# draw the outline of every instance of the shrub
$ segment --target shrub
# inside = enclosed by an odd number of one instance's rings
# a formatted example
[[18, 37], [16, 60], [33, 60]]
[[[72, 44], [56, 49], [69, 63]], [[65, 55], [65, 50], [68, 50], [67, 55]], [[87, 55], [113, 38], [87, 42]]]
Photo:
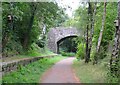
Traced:
[[113, 74], [112, 75], [110, 71], [108, 71], [107, 76], [107, 83], [119, 83], [119, 80], [117, 76]]
[[45, 46], [45, 41], [41, 40], [38, 40], [36, 43], [39, 47], [44, 48]]
[[10, 56], [11, 56], [19, 54], [23, 52], [23, 50], [22, 46], [19, 41], [16, 40], [16, 41], [12, 39], [11, 39], [6, 45], [3, 51], [3, 56], [7, 56], [5, 57]]
[[32, 56], [36, 57], [34, 56], [39, 56], [43, 53], [40, 53], [40, 47], [35, 43], [34, 42], [26, 53], [25, 51], [25, 55], [31, 56], [34, 57]]
[[77, 51], [76, 56], [77, 59], [84, 59], [85, 53], [85, 44], [81, 43], [79, 43], [77, 47]]
[[67, 56], [71, 57], [75, 56], [75, 53], [71, 52], [70, 53], [64, 52], [59, 52], [63, 55], [61, 56]]

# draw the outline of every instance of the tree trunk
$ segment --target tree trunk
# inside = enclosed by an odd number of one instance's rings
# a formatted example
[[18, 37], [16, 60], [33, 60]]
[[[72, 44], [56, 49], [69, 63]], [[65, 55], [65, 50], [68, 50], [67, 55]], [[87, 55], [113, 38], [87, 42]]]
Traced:
[[89, 45], [89, 29], [90, 17], [92, 11], [91, 10], [91, 4], [89, 0], [88, 5], [88, 19], [86, 32], [86, 50], [85, 63], [88, 63], [90, 60], [90, 53], [89, 50], [90, 52]]
[[[118, 5], [118, 26], [116, 23], [116, 30], [115, 34], [114, 43], [113, 49], [110, 62], [110, 69], [112, 74], [117, 76], [119, 79], [120, 75], [120, 0], [119, 0]], [[120, 79], [119, 80], [120, 82]]]
[[92, 46], [92, 40], [94, 32], [94, 25], [96, 12], [97, 5], [96, 7], [97, 3], [98, 2], [95, 2], [95, 6], [92, 18], [91, 23], [92, 21], [91, 25], [91, 29], [90, 40], [90, 49]]
[[[92, 36], [91, 34], [89, 39], [89, 29], [92, 29], [92, 16], [93, 18], [92, 5], [90, 1], [88, 3], [88, 19], [87, 28], [86, 35], [87, 33], [86, 37], [87, 35], [86, 42], [86, 52], [85, 63], [88, 63], [90, 60], [90, 55], [91, 49], [91, 45], [90, 45], [92, 41]], [[90, 43], [90, 41], [91, 41], [91, 42]]]
[[91, 52], [92, 46], [92, 42], [94, 31], [94, 25], [96, 12], [97, 5], [96, 7], [97, 3], [98, 2], [95, 2], [94, 7], [93, 15], [91, 12], [91, 27], [90, 38], [90, 42], [89, 40], [90, 44], [89, 51], [89, 57]]
[[28, 26], [28, 30], [26, 34], [25, 35], [25, 36], [23, 44], [23, 48], [28, 49], [29, 43], [30, 34], [31, 32], [34, 21], [34, 18], [37, 6], [36, 8], [36, 5], [33, 3], [32, 2], [31, 9], [31, 14], [30, 21]]
[[101, 28], [99, 37], [97, 46], [96, 51], [96, 53], [94, 57], [94, 64], [97, 64], [98, 57], [97, 56], [99, 55], [97, 55], [99, 51], [101, 42], [102, 40], [103, 33], [105, 25], [106, 13], [106, 4], [107, 6], [106, 0], [104, 2], [104, 5], [103, 15], [102, 22], [102, 27]]
[[88, 54], [89, 50], [88, 45], [89, 45], [88, 34], [88, 29], [89, 31], [88, 26], [87, 24], [87, 28], [86, 33], [87, 31], [86, 36], [87, 36], [86, 39], [86, 54], [85, 59], [85, 63], [88, 63], [89, 62], [89, 58]]
[[98, 40], [97, 51], [98, 53], [102, 39], [102, 37], [105, 25], [106, 13], [106, 5], [107, 5], [105, 0], [104, 5], [104, 9], [102, 21], [102, 27], [100, 31], [99, 39]]

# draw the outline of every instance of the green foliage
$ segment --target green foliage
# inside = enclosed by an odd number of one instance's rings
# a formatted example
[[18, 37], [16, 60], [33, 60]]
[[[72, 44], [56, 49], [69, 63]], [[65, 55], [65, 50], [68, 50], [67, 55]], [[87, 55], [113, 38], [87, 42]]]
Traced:
[[79, 45], [78, 43], [77, 50], [76, 57], [79, 61], [79, 59], [84, 59], [85, 55], [85, 44], [81, 43]]
[[107, 73], [107, 69], [103, 66], [99, 64], [95, 65], [92, 64], [92, 62], [90, 62], [87, 64], [84, 63], [84, 60], [79, 60], [81, 61], [75, 60], [73, 66], [74, 70], [75, 68], [75, 73], [76, 75], [79, 79], [81, 83], [107, 83], [107, 78], [106, 80]]
[[13, 40], [10, 40], [7, 44], [5, 49], [4, 50], [4, 56], [11, 56], [17, 54], [23, 53], [23, 49], [20, 43], [21, 42], [16, 42], [16, 41], [12, 39]]
[[42, 53], [40, 52], [40, 48], [37, 44], [33, 43], [31, 46], [31, 48], [26, 52], [25, 53], [26, 55], [34, 57], [37, 56], [41, 56]]
[[87, 15], [87, 10], [85, 2], [82, 7], [81, 5], [76, 11], [74, 16], [76, 16], [75, 21], [77, 17], [77, 20], [76, 27], [80, 29], [82, 29], [82, 31], [85, 31], [87, 22], [88, 22]]
[[36, 43], [39, 47], [44, 48], [46, 44], [46, 35], [43, 35], [41, 40], [40, 38]]
[[[104, 65], [105, 67], [109, 67], [109, 63], [112, 50], [111, 52], [107, 52], [113, 48], [109, 47], [113, 45], [113, 40], [115, 33], [115, 29], [114, 20], [116, 20], [117, 16], [117, 3], [115, 2], [109, 3], [108, 1], [106, 8], [106, 14], [105, 27], [103, 31], [103, 35], [100, 47], [99, 53], [97, 55], [96, 52], [96, 45], [97, 45], [100, 32], [100, 30], [102, 26], [102, 21], [104, 5], [102, 4], [104, 4], [102, 1], [101, 3], [97, 3], [97, 7], [95, 19], [94, 29], [94, 33], [92, 41], [92, 47], [90, 55], [91, 60], [94, 60], [94, 56], [97, 56], [99, 63], [100, 65], [100, 63]], [[76, 27], [82, 29], [83, 33], [86, 31], [85, 28], [86, 30], [87, 20], [88, 22], [87, 17], [87, 9], [86, 4], [81, 4], [84, 6], [80, 6], [75, 12], [74, 20], [73, 18], [71, 21], [73, 26], [77, 25], [76, 26]], [[78, 40], [78, 44], [79, 42], [78, 47], [77, 53], [76, 55], [78, 59], [83, 58], [84, 58], [85, 48], [84, 51], [82, 50], [83, 48], [81, 44], [81, 41], [83, 41], [85, 40], [82, 40], [82, 37], [80, 43]], [[81, 79], [86, 80], [84, 79], [88, 80], [84, 82], [90, 81], [89, 80], [89, 76], [88, 78], [89, 74], [88, 74], [88, 76], [87, 76], [81, 74], [80, 74], [80, 70], [79, 68], [77, 76], [78, 75], [82, 76], [86, 76], [84, 77], [86, 78], [82, 77], [80, 79], [80, 81], [82, 81]], [[115, 78], [110, 76], [111, 77], [104, 77], [109, 80], [111, 80], [108, 82], [116, 82], [118, 80], [115, 76]], [[92, 69], [91, 68], [87, 67], [88, 66], [84, 67], [85, 69], [84, 73], [85, 72], [85, 75], [86, 73], [87, 74], [86, 70]], [[94, 74], [94, 71], [93, 74], [93, 75], [90, 76], [91, 78], [91, 76], [97, 76], [95, 75]], [[85, 34], [84, 39], [86, 39], [86, 35]], [[81, 65], [78, 65], [78, 69], [80, 66]], [[89, 37], [88, 38], [91, 36], [89, 35], [88, 35]], [[108, 58], [105, 57], [110, 57]], [[88, 68], [89, 68], [90, 69], [86, 69]], [[96, 74], [97, 72], [95, 71]], [[91, 4], [93, 4], [92, 2]], [[112, 8], [112, 12], [111, 10]], [[75, 20], [76, 18], [76, 22]], [[99, 64], [98, 66], [100, 66]]]
[[96, 50], [94, 46], [94, 44], [92, 48], [91, 47], [92, 50], [91, 51], [90, 58], [93, 62], [94, 58], [95, 55], [96, 51]]
[[63, 56], [74, 57], [75, 55], [76, 54], [72, 52], [66, 53], [68, 52], [61, 52], [59, 53]]
[[45, 58], [40, 60], [32, 63], [26, 66], [20, 66], [18, 70], [14, 72], [10, 73], [7, 74], [3, 76], [3, 80], [2, 78], [3, 83], [19, 83], [17, 82], [22, 83], [39, 83], [39, 81], [43, 73], [55, 63], [60, 60], [65, 58], [61, 56], [56, 56], [53, 58], [49, 58], [51, 59]]
[[[103, 33], [103, 37], [102, 40], [101, 45], [105, 51], [107, 50], [109, 43], [109, 42], [113, 40], [115, 29], [114, 20], [116, 19], [117, 13], [117, 3], [107, 3], [106, 13], [106, 17], [105, 28]], [[99, 34], [102, 24], [101, 22], [102, 22], [103, 5], [101, 4], [97, 10], [96, 18], [94, 34], [94, 41], [97, 45]], [[113, 11], [110, 10], [113, 9]]]
[[45, 41], [41, 40], [39, 40], [36, 42], [39, 47], [44, 48], [45, 44]]
[[[3, 54], [10, 55], [8, 54], [7, 54], [9, 50], [8, 50], [9, 48], [11, 52], [18, 51], [16, 52], [21, 53], [22, 50], [26, 51], [30, 50], [33, 43], [36, 43], [37, 40], [39, 44], [37, 44], [41, 47], [44, 47], [44, 43], [46, 43], [46, 41], [44, 40], [38, 41], [38, 40], [41, 34], [43, 27], [42, 25], [45, 24], [46, 26], [46, 32], [52, 27], [59, 26], [63, 21], [64, 23], [65, 19], [66, 16], [62, 8], [59, 7], [57, 3], [50, 2], [40, 3], [42, 2], [37, 3], [29, 2], [2, 2], [2, 21], [2, 34]], [[9, 16], [13, 17], [12, 18], [11, 22], [8, 17]], [[46, 37], [46, 34], [45, 35]]]
[[106, 57], [107, 55], [104, 47], [101, 46], [100, 49], [100, 51], [97, 56], [98, 56], [99, 59], [102, 59]]
[[[45, 56], [54, 54], [54, 53], [50, 51], [50, 50], [45, 47], [46, 48], [41, 48], [36, 44], [34, 43], [30, 46], [32, 47], [28, 49], [30, 50], [24, 52], [20, 55], [17, 56], [22, 57], [23, 56], [24, 57], [28, 57], [29, 56], [30, 57], [34, 57]], [[24, 56], [25, 54], [26, 56]]]
[[77, 42], [76, 44], [77, 37], [69, 37], [71, 38], [67, 38], [59, 42], [58, 41], [59, 47], [59, 51], [62, 52], [67, 52], [65, 53], [72, 52], [76, 52], [76, 50]]
[[[105, 52], [106, 52], [110, 43], [113, 39], [115, 31], [114, 20], [116, 19], [117, 13], [117, 3], [115, 2], [113, 3], [107, 3], [106, 12], [106, 17], [105, 28], [103, 34], [103, 36], [101, 44], [101, 52], [99, 53], [99, 57], [100, 59], [105, 57], [106, 56]], [[76, 27], [83, 30], [80, 31], [84, 32], [82, 34], [86, 31], [85, 28], [86, 30], [86, 25], [88, 21], [87, 18], [87, 8], [85, 3], [82, 3], [83, 6], [81, 6], [75, 11], [74, 18], [71, 20], [73, 24], [71, 24], [71, 25]], [[104, 7], [102, 1], [101, 3], [97, 3], [97, 7], [95, 19], [95, 25], [94, 23], [95, 28], [94, 29], [93, 42], [94, 48], [91, 49], [94, 49], [95, 51], [98, 40], [99, 35], [102, 24], [103, 9]], [[92, 57], [94, 54], [95, 53], [92, 53]], [[113, 9], [112, 11], [110, 10]]]
[[116, 77], [116, 75], [110, 73], [112, 72], [108, 71], [107, 76], [107, 82], [110, 83], [119, 83], [118, 77]]
[[73, 18], [67, 19], [65, 23], [63, 23], [63, 26], [67, 27], [71, 26], [69, 27], [75, 27], [81, 30], [81, 28], [83, 32], [84, 31], [86, 27], [87, 21], [87, 16], [86, 18], [87, 14], [87, 11], [86, 6], [84, 3], [83, 6], [81, 6], [75, 11], [74, 16]]
[[95, 57], [99, 58], [96, 60], [100, 60], [105, 58], [106, 56], [107, 58], [107, 53], [104, 47], [102, 46], [100, 46], [100, 49], [98, 53], [96, 53], [96, 51], [95, 47], [92, 48], [91, 57], [91, 58], [94, 62], [94, 57], [97, 58]]

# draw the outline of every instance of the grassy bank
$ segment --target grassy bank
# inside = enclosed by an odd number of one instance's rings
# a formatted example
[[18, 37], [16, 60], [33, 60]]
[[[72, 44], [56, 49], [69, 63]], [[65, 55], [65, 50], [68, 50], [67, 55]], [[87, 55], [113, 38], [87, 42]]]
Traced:
[[74, 69], [76, 74], [79, 79], [81, 83], [106, 83], [107, 82], [106, 77], [107, 72], [107, 68], [106, 68], [102, 65], [97, 64], [99, 65], [93, 65], [92, 62], [91, 62], [87, 64], [84, 63], [84, 60], [79, 60], [81, 61], [75, 60], [73, 66]]
[[45, 71], [53, 65], [54, 65], [54, 63], [58, 62], [60, 60], [64, 59], [65, 57], [58, 55], [60, 56], [56, 56], [53, 58], [48, 59], [46, 58], [40, 60], [32, 63], [24, 67], [22, 66], [20, 66], [18, 70], [14, 72], [7, 74], [3, 76], [3, 81], [2, 79], [3, 83], [39, 83], [40, 78]]
[[33, 44], [31, 48], [27, 51], [25, 51], [20, 54], [15, 55], [10, 57], [4, 58], [3, 57], [2, 61], [5, 62], [13, 60], [18, 60], [24, 58], [37, 57], [43, 56], [54, 55], [54, 53], [49, 50], [49, 49], [45, 47], [46, 48], [40, 48], [38, 45], [34, 44]]

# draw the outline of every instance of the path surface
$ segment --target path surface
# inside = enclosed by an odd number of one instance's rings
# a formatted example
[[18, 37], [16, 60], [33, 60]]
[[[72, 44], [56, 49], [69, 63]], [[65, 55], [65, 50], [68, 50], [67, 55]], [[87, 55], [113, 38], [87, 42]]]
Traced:
[[75, 75], [71, 65], [72, 65], [73, 61], [75, 58], [73, 57], [71, 57], [60, 61], [54, 65], [54, 66], [44, 73], [41, 81], [43, 83], [79, 83], [79, 81]]

